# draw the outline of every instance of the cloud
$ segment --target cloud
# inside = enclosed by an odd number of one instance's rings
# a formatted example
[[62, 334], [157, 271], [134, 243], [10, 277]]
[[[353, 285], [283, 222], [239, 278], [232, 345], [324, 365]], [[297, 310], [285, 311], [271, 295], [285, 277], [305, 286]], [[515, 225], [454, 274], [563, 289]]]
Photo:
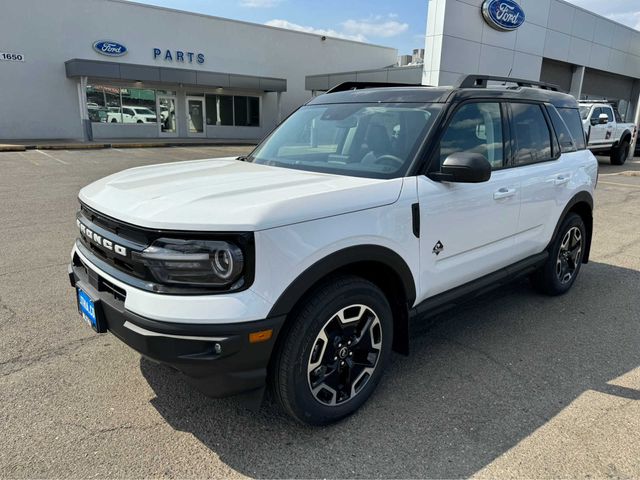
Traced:
[[315, 28], [310, 26], [305, 26], [301, 25], [281, 19], [274, 19], [266, 22], [265, 25], [288, 29], [332, 37], [359, 41], [363, 42], [367, 40], [365, 36], [357, 33], [355, 34], [345, 33], [330, 29]]
[[[351, 19], [341, 22], [341, 30], [318, 28], [298, 24], [282, 19], [274, 19], [266, 22], [266, 25], [311, 33], [333, 37], [358, 41], [365, 42], [371, 37], [386, 38], [395, 36], [408, 30], [409, 26], [407, 23], [402, 23], [396, 20], [397, 14], [392, 13], [385, 15], [371, 15], [368, 19], [357, 20]], [[245, 0], [248, 1], [256, 1], [254, 0]]]
[[638, 2], [627, 0], [610, 0], [606, 1], [598, 0], [567, 0], [573, 4], [582, 7], [595, 13], [606, 17], [612, 20], [636, 29], [640, 31], [640, 9], [637, 5], [630, 5]]
[[240, 5], [244, 7], [255, 8], [269, 8], [274, 7], [281, 3], [282, 0], [241, 0]]
[[342, 23], [345, 32], [352, 35], [360, 35], [386, 38], [396, 36], [408, 30], [409, 26], [407, 23], [402, 23], [396, 20], [388, 19], [384, 19], [379, 16], [377, 16], [370, 19], [362, 20], [348, 20]]

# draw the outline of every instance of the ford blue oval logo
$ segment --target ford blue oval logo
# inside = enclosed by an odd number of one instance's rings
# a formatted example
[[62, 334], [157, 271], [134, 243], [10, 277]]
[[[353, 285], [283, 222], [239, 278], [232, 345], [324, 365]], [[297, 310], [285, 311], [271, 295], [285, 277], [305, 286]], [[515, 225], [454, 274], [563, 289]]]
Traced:
[[127, 48], [123, 45], [116, 42], [110, 41], [98, 41], [93, 44], [94, 50], [99, 53], [103, 55], [110, 56], [114, 57], [121, 56], [127, 53]]
[[525, 20], [525, 14], [520, 5], [513, 0], [485, 0], [482, 5], [482, 12], [485, 19], [489, 25], [498, 30], [505, 31], [513, 31], [522, 25]]

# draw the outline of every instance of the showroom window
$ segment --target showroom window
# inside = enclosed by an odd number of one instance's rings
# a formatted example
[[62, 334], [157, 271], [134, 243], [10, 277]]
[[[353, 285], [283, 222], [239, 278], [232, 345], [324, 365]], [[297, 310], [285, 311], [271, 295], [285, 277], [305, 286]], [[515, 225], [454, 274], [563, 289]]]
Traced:
[[151, 89], [127, 88], [99, 85], [89, 85], [86, 89], [88, 114], [90, 121], [100, 123], [113, 123], [134, 124], [157, 123], [156, 104], [156, 92]]
[[215, 95], [206, 95], [206, 103], [207, 125], [236, 126], [254, 126], [256, 127], [260, 125], [260, 102], [259, 97], [245, 96]]

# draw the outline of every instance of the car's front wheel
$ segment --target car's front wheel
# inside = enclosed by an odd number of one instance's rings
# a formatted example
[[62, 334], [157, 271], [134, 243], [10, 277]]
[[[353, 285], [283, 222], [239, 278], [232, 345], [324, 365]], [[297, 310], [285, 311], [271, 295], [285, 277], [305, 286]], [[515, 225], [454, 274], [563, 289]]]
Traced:
[[371, 395], [379, 381], [391, 351], [393, 328], [392, 312], [388, 301], [380, 289], [370, 282], [355, 276], [344, 276], [333, 279], [314, 290], [292, 319], [292, 326], [285, 334], [273, 366], [272, 383], [276, 398], [286, 412], [300, 422], [315, 425], [325, 425], [339, 420], [356, 411]]
[[549, 256], [545, 264], [531, 275], [531, 280], [535, 288], [543, 293], [551, 295], [559, 295], [568, 291], [576, 280], [582, 263], [586, 244], [586, 229], [582, 217], [575, 213], [570, 213], [563, 221], [549, 249]]

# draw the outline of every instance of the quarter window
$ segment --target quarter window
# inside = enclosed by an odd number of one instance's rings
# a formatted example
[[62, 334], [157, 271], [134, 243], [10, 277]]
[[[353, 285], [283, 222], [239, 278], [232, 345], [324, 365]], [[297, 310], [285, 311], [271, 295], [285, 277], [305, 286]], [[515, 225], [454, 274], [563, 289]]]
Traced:
[[586, 148], [586, 142], [584, 129], [579, 111], [573, 108], [558, 108], [558, 113], [560, 114], [570, 131], [576, 146], [578, 150], [582, 150]]
[[515, 154], [515, 160], [517, 165], [522, 165], [546, 161], [552, 159], [551, 137], [548, 125], [541, 108], [540, 105], [523, 103], [512, 103], [511, 108], [513, 120], [513, 125], [516, 149]]
[[440, 166], [449, 155], [459, 152], [469, 152], [482, 154], [491, 164], [493, 169], [501, 168], [504, 164], [504, 152], [501, 109], [499, 103], [470, 103], [462, 106], [453, 116], [440, 142]]
[[547, 110], [560, 145], [561, 153], [567, 153], [576, 151], [575, 143], [567, 126], [559, 114], [553, 106], [548, 106]]

